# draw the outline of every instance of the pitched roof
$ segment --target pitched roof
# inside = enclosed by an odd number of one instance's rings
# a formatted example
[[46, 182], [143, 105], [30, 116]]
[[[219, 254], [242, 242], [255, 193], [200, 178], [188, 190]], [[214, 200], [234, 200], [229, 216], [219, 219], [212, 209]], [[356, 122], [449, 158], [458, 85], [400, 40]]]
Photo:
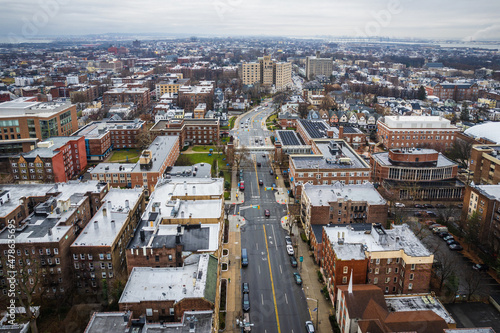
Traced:
[[362, 318], [364, 313], [367, 306], [370, 302], [372, 300], [381, 307], [387, 312], [387, 308], [382, 290], [378, 287], [374, 285], [366, 284], [361, 285], [354, 285], [352, 294], [347, 292], [348, 286], [346, 285], [342, 285], [338, 287], [344, 295], [345, 301], [346, 306], [349, 312], [349, 317], [354, 319], [355, 318]]

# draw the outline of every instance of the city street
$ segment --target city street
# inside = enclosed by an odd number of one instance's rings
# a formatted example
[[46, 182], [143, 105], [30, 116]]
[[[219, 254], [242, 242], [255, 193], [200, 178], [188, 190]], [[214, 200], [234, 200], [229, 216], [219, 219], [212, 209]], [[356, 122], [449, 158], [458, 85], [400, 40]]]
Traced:
[[[254, 325], [253, 330], [257, 332], [303, 332], [305, 321], [310, 319], [305, 296], [301, 286], [296, 283], [293, 274], [298, 269], [292, 267], [286, 249], [285, 237], [286, 233], [281, 226], [281, 218], [287, 214], [286, 205], [277, 203], [274, 192], [271, 188], [276, 181], [275, 176], [270, 174], [271, 166], [268, 155], [262, 150], [251, 154], [242, 165], [245, 188], [244, 202], [236, 208], [236, 213], [245, 218], [246, 223], [241, 228], [241, 248], [247, 248], [249, 265], [241, 269], [241, 282], [249, 282], [250, 296], [250, 321]], [[234, 135], [239, 138], [240, 145], [256, 148], [270, 146], [269, 133], [265, 128], [265, 119], [272, 111], [272, 106], [265, 106], [241, 117]], [[270, 216], [265, 216], [265, 210], [269, 210]], [[259, 185], [259, 180], [263, 180], [263, 185]], [[257, 167], [257, 163], [261, 163], [261, 167]]]

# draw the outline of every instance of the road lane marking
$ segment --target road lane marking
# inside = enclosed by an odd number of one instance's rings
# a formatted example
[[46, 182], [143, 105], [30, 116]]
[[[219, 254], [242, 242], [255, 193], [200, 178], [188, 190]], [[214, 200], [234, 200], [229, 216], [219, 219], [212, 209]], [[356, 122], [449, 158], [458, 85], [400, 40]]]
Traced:
[[269, 255], [269, 251], [267, 242], [267, 238], [266, 229], [265, 225], [263, 225], [264, 237], [265, 235], [266, 243], [267, 256], [268, 262], [270, 275], [271, 281], [272, 290], [274, 305], [275, 309], [278, 332], [279, 333], [281, 333], [277, 305], [276, 301], [274, 284], [273, 280], [271, 264]]
[[256, 248], [258, 252], [258, 243], [256, 243]]
[[276, 250], [278, 250], [277, 246], [277, 242], [275, 234], [274, 227], [275, 226], [271, 225], [273, 233], [273, 235], [275, 243]]
[[280, 272], [282, 275], [282, 266], [280, 264], [279, 269], [280, 267]]
[[255, 171], [257, 184], [258, 193], [258, 194], [260, 198], [260, 186], [258, 184], [259, 183], [257, 167], [256, 162], [257, 164], [256, 159], [257, 159], [255, 154], [252, 154], [252, 156], [254, 164]]
[[285, 299], [287, 305], [288, 303], [287, 294], [285, 292], [284, 296], [285, 294]]
[[262, 305], [264, 305], [263, 294], [261, 294], [261, 301]]
[[258, 264], [258, 270], [259, 276], [261, 273], [260, 264], [259, 266]]

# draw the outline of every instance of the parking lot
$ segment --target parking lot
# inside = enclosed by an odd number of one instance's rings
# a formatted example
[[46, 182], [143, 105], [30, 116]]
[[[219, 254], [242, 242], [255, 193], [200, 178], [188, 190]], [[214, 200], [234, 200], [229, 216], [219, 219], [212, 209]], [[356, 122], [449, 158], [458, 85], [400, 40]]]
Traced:
[[500, 332], [500, 314], [491, 304], [479, 303], [475, 302], [473, 303], [457, 303], [444, 305], [446, 308], [457, 322], [457, 328], [489, 327], [493, 328], [496, 332]]

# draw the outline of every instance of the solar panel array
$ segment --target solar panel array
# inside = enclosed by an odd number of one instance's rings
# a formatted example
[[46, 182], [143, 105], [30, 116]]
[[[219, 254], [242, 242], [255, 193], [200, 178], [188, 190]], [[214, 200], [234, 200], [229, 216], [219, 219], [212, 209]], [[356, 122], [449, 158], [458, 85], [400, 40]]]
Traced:
[[301, 120], [301, 122], [308, 134], [310, 138], [314, 139], [323, 138], [327, 137], [327, 127], [323, 121], [317, 121]]
[[293, 131], [290, 130], [286, 131], [278, 131], [278, 134], [280, 138], [282, 145], [287, 146], [297, 146], [301, 145], [301, 143], [298, 139], [296, 133]]
[[358, 129], [350, 126], [344, 126], [343, 128], [343, 132], [347, 134], [352, 134], [359, 133]]

